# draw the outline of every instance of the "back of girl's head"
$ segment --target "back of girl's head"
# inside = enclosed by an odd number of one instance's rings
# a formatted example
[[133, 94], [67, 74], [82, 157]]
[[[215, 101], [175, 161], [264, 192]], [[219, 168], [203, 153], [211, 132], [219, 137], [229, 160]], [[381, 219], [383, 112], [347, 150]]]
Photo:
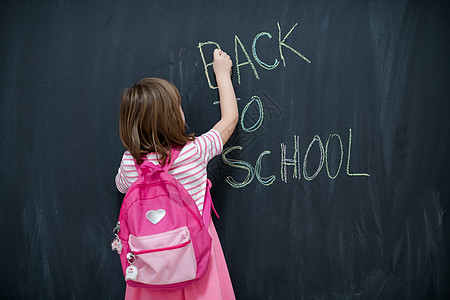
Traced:
[[142, 162], [142, 156], [150, 152], [157, 152], [160, 156], [159, 160], [161, 164], [165, 163], [173, 145], [183, 145], [194, 139], [193, 135], [186, 134], [184, 118], [181, 111], [181, 98], [179, 92], [173, 84], [165, 80], [156, 78], [145, 78], [136, 83], [134, 86], [125, 90], [122, 96], [120, 108], [120, 134], [121, 140], [124, 145], [131, 153], [138, 163]]

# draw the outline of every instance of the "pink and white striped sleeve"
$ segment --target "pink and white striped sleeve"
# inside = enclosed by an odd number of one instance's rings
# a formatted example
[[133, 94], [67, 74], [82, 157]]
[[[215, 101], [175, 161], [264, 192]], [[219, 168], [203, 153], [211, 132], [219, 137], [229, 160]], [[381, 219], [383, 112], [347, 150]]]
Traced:
[[219, 133], [216, 130], [212, 129], [201, 136], [196, 138], [195, 142], [197, 146], [197, 150], [201, 158], [203, 158], [203, 163], [206, 165], [210, 159], [211, 159], [215, 156], [220, 154], [222, 150], [223, 146], [222, 140]]
[[126, 193], [128, 189], [134, 181], [136, 181], [138, 177], [138, 173], [136, 169], [134, 159], [129, 151], [125, 151], [122, 158], [118, 172], [115, 178], [116, 188], [122, 193]]

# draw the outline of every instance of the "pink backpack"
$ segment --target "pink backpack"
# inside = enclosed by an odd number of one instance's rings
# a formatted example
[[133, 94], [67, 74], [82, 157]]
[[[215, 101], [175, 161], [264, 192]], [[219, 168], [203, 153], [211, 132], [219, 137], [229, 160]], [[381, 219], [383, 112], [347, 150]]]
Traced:
[[206, 273], [209, 262], [212, 241], [208, 231], [212, 203], [209, 191], [211, 184], [209, 179], [202, 217], [193, 199], [185, 189], [168, 171], [178, 155], [180, 150], [173, 149], [170, 161], [163, 166], [146, 161], [140, 166], [136, 165], [140, 177], [133, 183], [126, 194], [121, 207], [119, 218], [114, 232], [116, 237], [112, 244], [112, 249], [119, 252], [126, 283], [131, 286], [158, 289], [166, 289], [181, 288], [203, 277]]

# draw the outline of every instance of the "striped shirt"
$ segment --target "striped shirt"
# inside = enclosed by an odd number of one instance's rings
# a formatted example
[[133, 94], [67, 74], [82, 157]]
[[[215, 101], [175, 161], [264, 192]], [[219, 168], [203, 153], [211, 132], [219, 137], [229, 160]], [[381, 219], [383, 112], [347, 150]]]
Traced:
[[[212, 129], [211, 130], [185, 145], [176, 159], [170, 168], [168, 172], [176, 178], [184, 187], [193, 198], [200, 212], [202, 212], [206, 189], [207, 173], [207, 164], [211, 158], [221, 153], [223, 145], [220, 135], [216, 130]], [[131, 184], [138, 179], [138, 173], [136, 169], [134, 159], [128, 149], [123, 155], [115, 180], [117, 189], [122, 193], [126, 193]], [[155, 164], [158, 164], [156, 153], [148, 153], [145, 158]]]

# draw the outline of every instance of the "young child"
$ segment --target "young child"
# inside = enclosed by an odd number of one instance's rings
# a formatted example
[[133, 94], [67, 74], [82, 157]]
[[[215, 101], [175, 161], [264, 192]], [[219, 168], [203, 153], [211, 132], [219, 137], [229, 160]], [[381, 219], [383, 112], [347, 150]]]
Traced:
[[[233, 132], [238, 120], [238, 112], [235, 94], [231, 80], [231, 74], [232, 62], [229, 55], [220, 49], [215, 49], [213, 55], [213, 67], [219, 91], [221, 115], [220, 121], [209, 131], [198, 137], [186, 134], [184, 113], [181, 107], [181, 97], [174, 85], [162, 79], [152, 78], [144, 78], [123, 93], [120, 110], [120, 137], [127, 150], [124, 154], [116, 178], [116, 186], [120, 192], [125, 193], [138, 176], [134, 161], [141, 163], [146, 159], [154, 163], [165, 163], [173, 146], [183, 146], [182, 150], [174, 162], [169, 171], [185, 188], [193, 198], [202, 213], [207, 181], [207, 164], [210, 159], [221, 153], [222, 148]], [[191, 285], [183, 289], [159, 291], [127, 286], [126, 290], [125, 299], [194, 299], [198, 300], [223, 299], [235, 299], [234, 293], [222, 249], [214, 226], [211, 220], [208, 230], [212, 239], [212, 246], [210, 262], [205, 276]]]

